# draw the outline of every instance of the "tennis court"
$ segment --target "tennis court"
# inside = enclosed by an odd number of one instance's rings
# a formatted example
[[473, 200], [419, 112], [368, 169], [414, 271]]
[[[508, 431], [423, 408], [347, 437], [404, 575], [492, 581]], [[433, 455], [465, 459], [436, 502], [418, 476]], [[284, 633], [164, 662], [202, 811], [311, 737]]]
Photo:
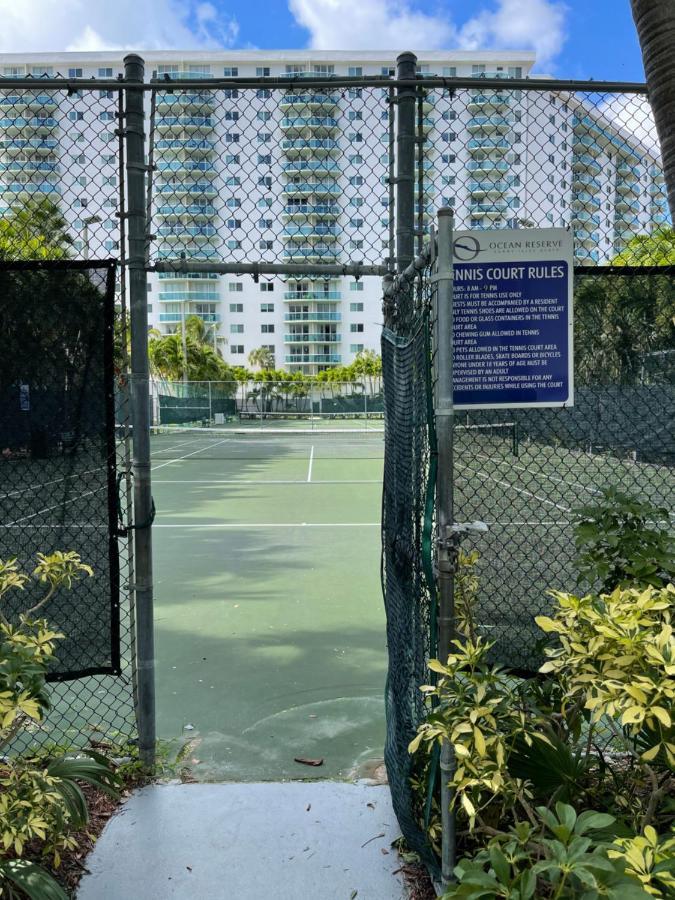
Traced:
[[[270, 779], [342, 776], [381, 757], [384, 738], [383, 696], [386, 668], [385, 625], [379, 578], [381, 481], [383, 446], [382, 423], [331, 428], [329, 421], [304, 424], [291, 421], [272, 429], [255, 423], [222, 429], [164, 429], [153, 434], [153, 493], [157, 508], [154, 532], [158, 736], [191, 739], [186, 757], [198, 778]], [[293, 762], [295, 757], [325, 759], [317, 769]]]

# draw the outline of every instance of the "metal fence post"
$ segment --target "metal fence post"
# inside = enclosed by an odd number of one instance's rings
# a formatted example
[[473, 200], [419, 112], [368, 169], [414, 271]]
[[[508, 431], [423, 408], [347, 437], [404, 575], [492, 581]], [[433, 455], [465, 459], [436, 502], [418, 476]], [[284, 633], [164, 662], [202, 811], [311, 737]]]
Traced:
[[403, 52], [397, 58], [397, 67], [396, 76], [398, 81], [410, 81], [409, 85], [397, 87], [397, 123], [396, 146], [397, 157], [396, 182], [396, 234], [397, 272], [401, 272], [412, 262], [415, 253], [414, 236], [414, 212], [415, 184], [414, 180], [416, 133], [416, 90], [417, 56], [411, 52]]
[[[439, 611], [438, 616], [438, 652], [441, 662], [446, 663], [455, 631], [454, 614], [454, 576], [456, 561], [456, 537], [453, 531], [453, 384], [452, 380], [453, 352], [453, 283], [452, 252], [453, 212], [450, 208], [441, 208], [438, 213], [438, 238], [436, 284], [436, 345], [437, 374], [435, 404], [435, 412], [438, 452], [438, 467], [436, 496], [438, 536], [437, 550]], [[450, 808], [451, 796], [450, 782], [454, 769], [454, 754], [450, 742], [446, 740], [442, 743], [440, 760], [441, 778], [442, 851], [442, 882], [445, 887], [452, 882], [455, 863], [455, 817]]]
[[144, 80], [144, 60], [132, 53], [124, 58], [125, 100], [126, 173], [128, 208], [128, 252], [127, 267], [129, 282], [131, 341], [134, 508], [136, 643], [137, 690], [136, 705], [140, 758], [146, 766], [153, 767], [155, 758], [154, 634], [151, 525], [153, 515], [150, 468], [150, 420], [149, 385], [147, 283], [145, 251], [146, 235], [146, 201], [145, 180], [147, 167], [144, 152], [144, 93], [139, 87]]

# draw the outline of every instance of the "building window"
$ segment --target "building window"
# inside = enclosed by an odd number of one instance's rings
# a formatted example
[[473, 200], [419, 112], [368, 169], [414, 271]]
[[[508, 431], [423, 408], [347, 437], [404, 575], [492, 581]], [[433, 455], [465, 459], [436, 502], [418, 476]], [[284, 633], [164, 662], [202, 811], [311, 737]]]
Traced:
[[271, 89], [256, 89], [256, 98], [261, 99], [269, 99], [271, 96]]
[[363, 302], [350, 302], [350, 312], [363, 312], [364, 308]]
[[350, 344], [350, 352], [353, 353], [358, 353], [363, 351], [364, 349], [364, 344]]
[[68, 119], [73, 122], [78, 121], [84, 121], [84, 113], [81, 111], [72, 110], [68, 112]]
[[114, 99], [114, 90], [102, 90], [98, 92], [100, 99]]
[[273, 198], [263, 198], [257, 201], [257, 208], [267, 209], [271, 208], [273, 204]]
[[82, 175], [77, 177], [76, 182], [78, 185], [83, 187], [87, 186], [88, 182], [87, 176]]
[[244, 327], [243, 323], [231, 323], [229, 329], [231, 334], [240, 334], [244, 333]]
[[79, 154], [72, 157], [73, 163], [78, 164], [83, 164], [86, 162], [86, 158], [85, 154]]
[[456, 176], [452, 175], [451, 176], [447, 175], [441, 175], [441, 185], [454, 185], [456, 182]]
[[234, 197], [227, 199], [225, 205], [229, 208], [241, 208], [241, 199]]
[[240, 137], [239, 133], [233, 132], [225, 132], [223, 136], [223, 140], [227, 143], [238, 143]]
[[224, 119], [226, 121], [239, 121], [239, 111], [232, 111], [230, 110], [225, 112]]
[[226, 227], [230, 229], [236, 229], [241, 228], [242, 224], [241, 220], [234, 218], [228, 218], [226, 221]]
[[257, 165], [272, 165], [272, 154], [257, 154]]
[[350, 291], [362, 292], [364, 289], [364, 282], [360, 281], [350, 282]]
[[260, 292], [274, 292], [274, 282], [260, 282]]
[[457, 114], [455, 110], [443, 111], [442, 118], [447, 121], [453, 121], [457, 119]]
[[363, 121], [363, 116], [361, 111], [349, 110], [348, 113], [348, 121]]
[[258, 143], [271, 143], [272, 139], [272, 134], [265, 132], [259, 132], [256, 137]]
[[223, 95], [224, 99], [238, 99], [239, 95], [239, 89], [235, 88], [227, 88], [223, 90]]
[[243, 282], [230, 282], [228, 286], [229, 292], [243, 292]]
[[456, 77], [457, 72], [456, 67], [442, 67], [442, 77]]
[[364, 204], [364, 198], [358, 197], [351, 197], [349, 200], [349, 205], [355, 207], [362, 207]]
[[107, 79], [113, 77], [113, 71], [112, 67], [98, 67], [98, 77]]
[[363, 218], [350, 218], [350, 227], [359, 229], [363, 227], [364, 223]]
[[261, 334], [270, 334], [275, 332], [275, 325], [271, 323], [262, 323], [261, 326]]
[[349, 242], [349, 250], [359, 250], [363, 249], [364, 245], [364, 240], [357, 240], [351, 239]]
[[442, 164], [454, 164], [456, 161], [456, 154], [441, 154], [441, 160]]
[[445, 132], [441, 134], [441, 139], [446, 142], [450, 143], [455, 142], [456, 138], [456, 133], [452, 132]]
[[245, 351], [244, 350], [244, 345], [231, 345], [230, 348], [232, 355], [243, 355]]
[[223, 72], [224, 77], [238, 77], [238, 67], [234, 66], [224, 67]]
[[274, 313], [274, 303], [261, 303], [260, 308], [261, 313]]
[[[258, 219], [258, 227], [264, 229], [268, 229], [273, 227], [273, 219]], [[267, 283], [263, 282], [261, 285], [261, 289], [267, 289], [262, 286]]]
[[270, 67], [256, 67], [256, 77], [270, 77]]
[[225, 165], [238, 165], [240, 162], [240, 154], [225, 154]]
[[362, 133], [358, 132], [348, 132], [347, 136], [349, 141], [352, 143], [356, 143], [363, 142], [363, 138]]
[[350, 164], [359, 165], [363, 163], [363, 158], [361, 154], [352, 154], [348, 156], [348, 161]]
[[68, 68], [68, 78], [83, 78], [83, 72], [82, 68]]
[[229, 313], [243, 313], [243, 303], [229, 303]]
[[228, 176], [225, 180], [225, 186], [240, 186], [241, 182], [239, 176]]
[[103, 122], [110, 122], [115, 120], [115, 116], [112, 112], [104, 111], [99, 114], [99, 120]]
[[361, 66], [349, 66], [348, 69], [348, 75], [351, 77], [361, 77], [363, 74], [363, 70]]
[[360, 175], [356, 175], [354, 176], [350, 176], [349, 180], [349, 184], [353, 186], [361, 186], [363, 183], [363, 177]]
[[261, 250], [273, 250], [273, 240], [260, 240], [258, 243], [258, 248]]
[[31, 70], [33, 76], [39, 78], [49, 78], [53, 77], [53, 67], [32, 66]]
[[269, 121], [272, 117], [272, 113], [269, 111], [258, 111], [256, 117], [259, 120], [265, 122]]
[[350, 323], [350, 333], [364, 333], [364, 327], [363, 323]]
[[348, 91], [348, 95], [349, 99], [358, 99], [362, 97], [362, 88], [350, 88]]
[[258, 179], [257, 184], [264, 187], [271, 188], [272, 186], [272, 176], [260, 176]]

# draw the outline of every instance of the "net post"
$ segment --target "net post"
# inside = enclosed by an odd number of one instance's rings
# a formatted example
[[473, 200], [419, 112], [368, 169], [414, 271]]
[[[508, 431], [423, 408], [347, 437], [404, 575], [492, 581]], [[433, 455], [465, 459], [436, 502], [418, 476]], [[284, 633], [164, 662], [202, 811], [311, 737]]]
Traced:
[[409, 81], [409, 85], [397, 86], [396, 149], [396, 234], [397, 272], [402, 272], [414, 259], [414, 204], [415, 186], [414, 182], [416, 131], [416, 72], [417, 56], [411, 52], [403, 52], [397, 57], [396, 76], [398, 81]]
[[136, 566], [134, 587], [136, 618], [136, 649], [135, 660], [137, 675], [136, 713], [141, 761], [149, 768], [154, 768], [156, 732], [155, 727], [154, 640], [151, 524], [152, 506], [150, 464], [150, 425], [147, 286], [146, 259], [146, 167], [144, 155], [144, 96], [141, 88], [144, 78], [144, 61], [139, 55], [131, 54], [124, 58], [126, 176], [128, 207], [128, 250], [127, 267], [129, 283], [131, 342], [134, 502], [134, 541]]
[[[446, 663], [455, 634], [454, 607], [454, 580], [457, 552], [456, 537], [452, 529], [454, 516], [453, 501], [453, 422], [454, 418], [452, 368], [453, 344], [453, 279], [452, 256], [453, 210], [443, 207], [438, 212], [436, 287], [436, 349], [437, 371], [435, 399], [435, 414], [438, 450], [438, 467], [436, 497], [438, 532], [437, 552], [439, 609], [438, 614], [438, 652], [441, 662]], [[450, 807], [452, 793], [450, 784], [455, 768], [454, 754], [451, 743], [447, 739], [442, 742], [440, 760], [441, 782], [442, 846], [441, 855], [442, 883], [445, 888], [454, 881], [455, 853], [455, 816]]]

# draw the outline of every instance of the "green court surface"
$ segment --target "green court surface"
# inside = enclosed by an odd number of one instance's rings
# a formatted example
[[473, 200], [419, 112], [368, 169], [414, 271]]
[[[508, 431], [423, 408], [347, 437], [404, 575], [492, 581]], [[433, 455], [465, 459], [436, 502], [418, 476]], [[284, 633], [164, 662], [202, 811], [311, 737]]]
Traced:
[[[344, 776], [381, 758], [384, 739], [385, 621], [379, 578], [382, 435], [366, 442], [358, 435], [322, 435], [319, 440], [253, 434], [243, 442], [218, 435], [174, 434], [153, 437], [153, 493], [158, 511], [154, 527], [157, 717], [160, 739], [189, 738], [185, 760], [197, 778], [246, 780]], [[294, 762], [294, 757], [323, 758], [323, 766], [314, 768]]]

